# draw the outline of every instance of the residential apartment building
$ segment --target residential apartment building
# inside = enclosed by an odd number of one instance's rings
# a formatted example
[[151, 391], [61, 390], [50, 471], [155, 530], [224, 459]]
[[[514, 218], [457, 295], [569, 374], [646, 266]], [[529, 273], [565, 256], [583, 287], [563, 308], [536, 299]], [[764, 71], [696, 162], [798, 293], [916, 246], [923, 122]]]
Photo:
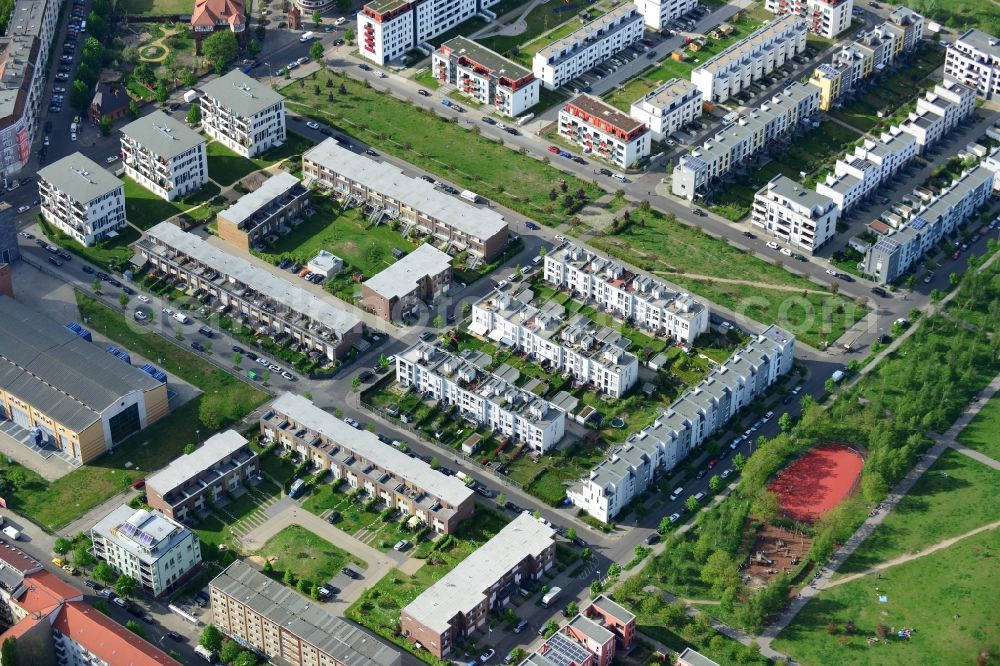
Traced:
[[485, 369], [492, 362], [488, 354], [466, 351], [456, 356], [435, 344], [419, 342], [403, 352], [396, 354], [396, 378], [401, 387], [414, 390], [443, 404], [457, 406], [460, 416], [473, 423], [475, 427], [489, 428], [498, 436], [510, 438], [515, 444], [543, 454], [560, 442], [565, 432], [565, 412], [551, 403], [515, 385], [512, 378], [502, 377]]
[[287, 664], [291, 666], [401, 666], [402, 658], [400, 652], [359, 627], [330, 614], [314, 602], [238, 559], [209, 583], [209, 590], [213, 624], [240, 644], [260, 654], [270, 663]]
[[806, 20], [809, 31], [831, 40], [850, 27], [854, 5], [853, 0], [766, 0], [765, 6], [768, 11], [778, 15], [796, 14]]
[[721, 666], [716, 662], [691, 648], [685, 648], [678, 656], [676, 666]]
[[261, 435], [268, 441], [277, 441], [283, 449], [296, 452], [305, 460], [311, 460], [317, 469], [328, 469], [335, 480], [344, 480], [353, 489], [363, 489], [370, 497], [378, 499], [407, 516], [415, 516], [436, 532], [452, 534], [462, 521], [473, 515], [475, 504], [473, 491], [454, 476], [446, 476], [419, 459], [410, 457], [401, 451], [379, 440], [375, 433], [356, 429], [316, 406], [307, 398], [285, 392], [275, 400], [260, 421]]
[[486, 625], [491, 611], [500, 611], [516, 593], [523, 581], [536, 581], [555, 565], [555, 531], [526, 512], [520, 514], [492, 538], [459, 563], [448, 573], [406, 606], [401, 613], [401, 631], [408, 640], [422, 646], [439, 659], [450, 653], [454, 644]]
[[50, 54], [60, 5], [56, 0], [17, 0], [9, 10], [10, 14], [5, 34], [0, 39], [0, 176], [8, 178], [15, 176], [27, 165], [43, 113], [43, 104], [48, 102], [45, 92]]
[[647, 333], [689, 344], [709, 329], [709, 309], [686, 293], [680, 292], [653, 277], [632, 272], [620, 261], [603, 257], [585, 247], [566, 242], [546, 255], [544, 262], [544, 279], [551, 285], [571, 292], [574, 297], [586, 303], [591, 301], [601, 310], [631, 323]]
[[329, 361], [340, 359], [363, 338], [364, 324], [358, 316], [341, 308], [332, 301], [318, 296], [283, 277], [261, 268], [240, 257], [225, 252], [195, 235], [181, 230], [168, 222], [162, 222], [147, 231], [147, 237], [135, 243], [136, 255], [133, 261], [149, 264], [153, 275], [172, 280], [176, 286], [233, 319], [236, 324], [250, 327], [257, 335], [268, 336], [275, 342], [283, 344], [289, 339], [297, 349], [306, 353], [315, 351]]
[[126, 224], [125, 213], [124, 183], [102, 167], [77, 151], [38, 171], [38, 188], [41, 202], [40, 211], [45, 220], [83, 245], [90, 246], [113, 235]]
[[490, 107], [500, 114], [510, 117], [519, 116], [538, 103], [541, 84], [532, 72], [495, 52], [465, 37], [459, 36], [444, 43], [433, 53], [431, 71], [436, 80], [455, 85], [459, 90], [479, 102]]
[[752, 210], [751, 223], [768, 234], [811, 254], [828, 242], [835, 233], [839, 210], [832, 200], [779, 173], [755, 194]]
[[408, 176], [391, 164], [374, 160], [342, 147], [334, 139], [328, 139], [303, 154], [303, 173], [306, 184], [331, 191], [348, 205], [369, 205], [373, 207], [372, 219], [387, 216], [398, 221], [404, 234], [412, 236], [416, 232], [432, 239], [444, 250], [467, 251], [475, 258], [490, 262], [506, 248], [509, 236], [506, 219], [492, 209], [477, 207], [435, 188], [432, 184]]
[[610, 666], [621, 649], [623, 654], [630, 649], [635, 633], [635, 615], [601, 594], [541, 645], [527, 660], [534, 666]]
[[95, 556], [105, 561], [118, 573], [130, 576], [139, 582], [143, 591], [156, 597], [179, 588], [201, 564], [200, 542], [198, 536], [186, 527], [155, 510], [136, 509], [124, 504], [97, 522], [90, 532]]
[[901, 31], [901, 51], [906, 52], [912, 51], [923, 37], [925, 20], [922, 15], [905, 6], [900, 5], [893, 8], [886, 24]]
[[885, 285], [895, 281], [905, 274], [931, 250], [982, 207], [989, 202], [997, 185], [998, 173], [986, 165], [981, 164], [964, 173], [942, 193], [914, 212], [900, 229], [890, 231], [869, 248], [859, 268], [876, 282]]
[[164, 515], [167, 519], [182, 522], [196, 519], [196, 514], [207, 510], [209, 506], [237, 493], [239, 489], [251, 482], [259, 473], [258, 457], [245, 438], [235, 431], [228, 430], [214, 435], [193, 451], [176, 458], [166, 467], [146, 479], [146, 488], [147, 501], [152, 509]]
[[496, 289], [472, 306], [471, 333], [489, 338], [528, 354], [531, 359], [554, 372], [570, 372], [578, 382], [591, 384], [594, 389], [613, 397], [623, 397], [638, 379], [638, 359], [626, 350], [630, 342], [619, 333], [609, 328], [599, 326], [584, 316], [578, 314], [567, 322], [565, 307], [551, 301], [538, 308], [522, 300], [531, 294], [530, 289], [515, 292], [510, 286]]
[[947, 49], [944, 73], [945, 80], [955, 81], [974, 89], [980, 98], [991, 99], [1000, 93], [1000, 39], [977, 29], [969, 29], [959, 37]]
[[695, 68], [691, 74], [691, 80], [701, 92], [704, 100], [713, 103], [722, 103], [780, 67], [805, 50], [807, 30], [805, 21], [797, 15], [789, 14], [775, 19]]
[[635, 4], [638, 10], [643, 17], [646, 25], [655, 31], [660, 31], [675, 19], [687, 13], [696, 8], [698, 4], [697, 0], [637, 0]]
[[167, 385], [110, 354], [61, 325], [9, 297], [0, 296], [0, 404], [0, 419], [6, 419], [28, 432], [34, 445], [54, 453], [74, 465], [91, 462], [169, 412]]
[[816, 86], [820, 91], [819, 108], [824, 111], [830, 111], [845, 92], [845, 75], [850, 67], [846, 64], [824, 63], [813, 70], [810, 79], [810, 83]]
[[218, 213], [216, 219], [219, 237], [245, 251], [262, 248], [270, 237], [276, 237], [280, 232], [290, 230], [294, 221], [300, 218], [304, 211], [311, 206], [311, 192], [296, 177], [287, 172], [279, 172], [266, 180], [261, 186], [242, 196], [232, 205]]
[[182, 123], [161, 111], [157, 110], [121, 128], [121, 150], [126, 175], [161, 198], [171, 201], [196, 191], [208, 180], [207, 153], [205, 139]]
[[488, 9], [499, 0], [372, 0], [357, 15], [357, 31], [360, 55], [381, 64], [399, 60], [411, 49], [422, 48], [426, 54], [434, 49], [427, 42], [475, 15], [490, 22], [496, 17]]
[[657, 417], [653, 423], [632, 435], [584, 478], [567, 490], [567, 497], [577, 506], [599, 520], [609, 522], [636, 496], [648, 489], [660, 472], [669, 471], [713, 434], [721, 431], [732, 418], [749, 405], [792, 368], [795, 336], [775, 326], [771, 326], [728, 359], [714, 368], [702, 382], [687, 391]]
[[558, 114], [558, 134], [583, 148], [583, 152], [600, 158], [622, 168], [628, 168], [649, 155], [651, 146], [651, 135], [646, 125], [591, 95], [580, 95], [565, 104]]
[[916, 139], [919, 154], [942, 138], [962, 121], [971, 116], [975, 109], [976, 94], [974, 89], [953, 81], [946, 81], [936, 85], [933, 91], [927, 91], [924, 96], [918, 100], [916, 110], [908, 115], [908, 119], [899, 125], [900, 129], [913, 135]]
[[762, 151], [775, 148], [791, 133], [811, 120], [819, 109], [820, 89], [810, 83], [794, 82], [749, 114], [740, 117], [735, 123], [726, 127], [693, 151], [682, 156], [673, 171], [671, 185], [673, 194], [692, 200], [696, 197], [704, 195], [716, 180], [723, 177], [735, 168], [748, 165], [758, 157]]
[[702, 95], [695, 85], [685, 79], [673, 78], [662, 84], [631, 104], [630, 117], [647, 126], [654, 141], [662, 142], [672, 133], [699, 117], [702, 112]]
[[286, 138], [284, 97], [267, 84], [250, 77], [237, 68], [200, 86], [201, 96], [198, 101], [201, 109], [201, 126], [209, 136], [244, 157], [252, 157], [283, 144]]
[[435, 301], [450, 290], [453, 274], [451, 257], [429, 244], [424, 244], [390, 266], [364, 282], [362, 286], [362, 304], [380, 317], [388, 321], [405, 319], [416, 313], [420, 304], [426, 301]]
[[546, 88], [555, 89], [635, 43], [641, 39], [644, 31], [644, 18], [635, 4], [627, 3], [584, 25], [569, 35], [539, 50], [533, 57], [532, 68], [534, 74]]

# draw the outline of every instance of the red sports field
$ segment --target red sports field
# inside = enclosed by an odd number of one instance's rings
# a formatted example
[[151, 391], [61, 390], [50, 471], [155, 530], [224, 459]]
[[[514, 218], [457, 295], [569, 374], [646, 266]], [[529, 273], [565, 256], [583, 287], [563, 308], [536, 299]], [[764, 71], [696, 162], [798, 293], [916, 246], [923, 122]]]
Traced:
[[852, 493], [857, 483], [863, 464], [863, 459], [857, 452], [843, 444], [833, 443], [815, 448], [798, 459], [782, 472], [769, 488], [780, 496], [781, 511], [787, 518], [809, 523], [831, 509]]

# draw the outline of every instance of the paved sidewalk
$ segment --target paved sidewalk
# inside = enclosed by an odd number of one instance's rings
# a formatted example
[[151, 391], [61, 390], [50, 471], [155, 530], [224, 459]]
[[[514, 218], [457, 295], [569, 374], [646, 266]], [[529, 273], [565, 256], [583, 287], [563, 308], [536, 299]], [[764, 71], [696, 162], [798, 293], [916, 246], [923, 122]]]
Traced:
[[983, 464], [988, 466], [996, 470], [1000, 471], [1000, 462], [978, 451], [972, 449], [956, 442], [949, 445], [952, 449]]

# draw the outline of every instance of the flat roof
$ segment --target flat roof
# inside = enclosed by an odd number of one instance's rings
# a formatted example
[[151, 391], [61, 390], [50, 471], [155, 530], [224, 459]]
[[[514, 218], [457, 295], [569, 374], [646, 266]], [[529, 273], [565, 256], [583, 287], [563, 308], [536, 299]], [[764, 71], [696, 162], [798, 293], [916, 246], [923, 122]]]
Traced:
[[454, 55], [467, 57], [478, 64], [488, 68], [491, 74], [506, 77], [516, 81], [533, 74], [532, 71], [510, 60], [496, 52], [483, 46], [461, 35], [443, 43], [439, 49], [449, 48]]
[[269, 86], [243, 73], [240, 69], [236, 68], [226, 74], [198, 87], [206, 97], [211, 98], [241, 118], [248, 118], [268, 109], [283, 101], [284, 97]]
[[818, 209], [822, 212], [828, 209], [833, 203], [831, 199], [781, 174], [777, 174], [760, 192], [771, 192], [793, 204], [812, 210]]
[[144, 562], [153, 563], [191, 535], [191, 530], [177, 522], [170, 519], [158, 510], [135, 509], [127, 505], [122, 505], [96, 523], [92, 530]]
[[696, 68], [692, 73], [702, 70], [716, 72], [727, 67], [731, 64], [755, 53], [778, 35], [786, 30], [802, 28], [803, 32], [806, 28], [805, 20], [797, 14], [791, 13], [775, 18], [762, 26], [743, 39], [731, 45]]
[[1000, 45], [997, 44], [997, 38], [978, 29], [973, 28], [962, 34], [956, 41], [964, 43], [975, 49], [986, 53], [995, 58], [1000, 58]]
[[157, 110], [121, 128], [122, 134], [131, 139], [156, 155], [167, 158], [172, 158], [206, 142], [205, 138], [179, 121], [159, 110]]
[[579, 613], [566, 625], [578, 631], [585, 636], [598, 643], [603, 644], [610, 640], [614, 639], [615, 634], [598, 623]]
[[572, 51], [581, 42], [589, 41], [596, 42], [607, 38], [629, 23], [623, 22], [612, 32], [603, 32], [609, 27], [625, 18], [644, 20], [634, 4], [625, 4], [587, 23], [567, 36], [552, 43], [539, 50], [537, 55], [550, 60], [557, 55], [564, 49], [570, 47]]
[[637, 105], [644, 103], [654, 108], [661, 109], [669, 106], [677, 99], [689, 95], [695, 96], [700, 100], [701, 93], [693, 83], [685, 79], [673, 78], [658, 86], [632, 104]]
[[46, 77], [47, 71], [36, 71], [36, 62], [40, 49], [48, 47], [41, 42], [44, 13], [47, 4], [46, 0], [18, 0], [14, 5], [10, 14], [6, 35], [0, 38], [0, 118], [10, 119], [4, 122], [12, 123], [29, 111], [27, 103], [27, 94], [30, 87], [30, 81], [37, 75]]
[[38, 170], [39, 179], [46, 182], [76, 202], [85, 203], [124, 187], [124, 183], [100, 165], [78, 151]]
[[555, 531], [527, 513], [521, 513], [491, 539], [472, 553], [447, 574], [405, 607], [402, 611], [421, 624], [443, 635], [449, 628], [449, 622], [457, 613], [468, 614], [484, 600], [486, 590], [514, 568], [527, 557], [536, 556], [552, 545]]
[[558, 631], [545, 641], [538, 651], [549, 661], [557, 666], [579, 666], [590, 660], [593, 655], [588, 649], [573, 639]]
[[422, 179], [409, 177], [398, 168], [387, 162], [380, 162], [341, 147], [334, 139], [329, 138], [303, 154], [303, 161], [310, 161], [361, 184], [481, 241], [487, 240], [507, 229], [507, 223], [503, 216], [491, 209], [477, 207], [439, 190]]
[[299, 179], [287, 172], [281, 172], [270, 177], [255, 190], [242, 196], [232, 205], [218, 213], [219, 216], [235, 224], [239, 225], [276, 199], [282, 196], [296, 185], [302, 183]]
[[403, 659], [397, 650], [356, 626], [325, 611], [319, 603], [305, 598], [279, 582], [259, 572], [243, 561], [238, 560], [211, 581], [210, 586], [248, 607], [268, 620], [347, 666], [398, 666]]
[[614, 618], [625, 623], [635, 619], [636, 615], [611, 599], [607, 596], [602, 594], [592, 601], [590, 605], [595, 607]]
[[237, 451], [249, 442], [235, 430], [228, 430], [212, 436], [190, 454], [185, 454], [175, 459], [168, 466], [146, 479], [146, 485], [162, 495], [167, 494]]
[[285, 392], [275, 399], [271, 406], [272, 410], [290, 418], [300, 425], [328, 437], [373, 464], [386, 470], [454, 507], [458, 507], [473, 495], [473, 491], [455, 477], [442, 474], [420, 459], [415, 459], [396, 449], [381, 442], [373, 432], [356, 429], [320, 408], [303, 396]]
[[400, 298], [412, 292], [419, 280], [429, 276], [436, 276], [451, 267], [451, 257], [430, 244], [424, 244], [363, 283], [385, 299]]
[[718, 663], [699, 653], [691, 648], [686, 648], [680, 653], [679, 658], [691, 666], [720, 666]]
[[645, 124], [633, 118], [629, 115], [593, 96], [582, 94], [566, 103], [567, 106], [574, 106], [590, 116], [601, 119], [627, 134], [645, 128]]

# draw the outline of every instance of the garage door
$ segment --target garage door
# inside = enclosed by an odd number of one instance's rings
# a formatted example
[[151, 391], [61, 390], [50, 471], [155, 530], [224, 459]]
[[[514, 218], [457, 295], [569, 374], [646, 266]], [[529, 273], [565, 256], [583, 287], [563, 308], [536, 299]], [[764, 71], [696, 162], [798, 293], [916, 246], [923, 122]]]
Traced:
[[11, 420], [18, 425], [26, 429], [30, 429], [32, 427], [30, 421], [29, 415], [25, 412], [13, 406], [11, 406], [12, 419]]

